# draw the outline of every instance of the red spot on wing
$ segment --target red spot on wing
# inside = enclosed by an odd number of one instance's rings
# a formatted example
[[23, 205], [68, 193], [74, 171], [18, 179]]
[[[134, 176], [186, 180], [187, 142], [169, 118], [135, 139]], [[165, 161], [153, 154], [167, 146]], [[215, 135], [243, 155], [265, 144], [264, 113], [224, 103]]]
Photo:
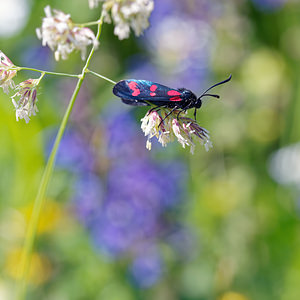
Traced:
[[173, 97], [172, 97], [168, 100], [173, 101], [181, 101], [182, 100], [180, 96], [175, 96]]
[[[157, 85], [153, 85], [155, 84], [151, 85], [150, 90], [152, 92], [153, 92], [157, 89]], [[151, 94], [150, 93], [150, 95], [151, 95]]]
[[139, 89], [135, 89], [132, 94], [132, 96], [138, 96], [140, 94], [140, 90]]
[[155, 95], [156, 97], [156, 93], [152, 92], [151, 91], [150, 96], [154, 97]]
[[135, 90], [137, 85], [138, 85], [136, 82], [132, 81], [128, 83], [128, 87], [133, 90]]
[[132, 91], [133, 89], [132, 96], [138, 96], [140, 93], [139, 87], [138, 89], [137, 86], [138, 84], [136, 82], [132, 81], [128, 83], [128, 86]]
[[171, 90], [166, 93], [170, 96], [177, 96], [181, 95], [181, 93], [175, 90]]

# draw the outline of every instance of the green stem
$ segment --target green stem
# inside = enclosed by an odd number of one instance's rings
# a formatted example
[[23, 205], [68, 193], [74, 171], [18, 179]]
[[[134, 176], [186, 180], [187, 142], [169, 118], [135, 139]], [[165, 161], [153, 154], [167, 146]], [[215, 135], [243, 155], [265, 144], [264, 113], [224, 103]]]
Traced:
[[88, 69], [87, 68], [87, 73], [90, 73], [107, 81], [115, 85], [116, 83], [116, 82], [106, 77], [95, 72]]
[[82, 27], [86, 27], [94, 25], [98, 25], [100, 21], [102, 22], [102, 20], [97, 20], [98, 21], [94, 21], [80, 24], [75, 24], [75, 26], [82, 28]]
[[45, 72], [42, 72], [40, 78], [38, 79], [38, 83], [37, 86], [39, 84], [42, 79], [45, 75]]
[[[33, 248], [40, 216], [45, 201], [45, 197], [49, 183], [53, 170], [56, 157], [59, 145], [63, 135], [71, 113], [72, 109], [81, 86], [86, 75], [88, 66], [95, 51], [95, 47], [93, 47], [90, 52], [89, 56], [83, 69], [76, 86], [62, 121], [55, 140], [54, 145], [51, 152], [42, 177], [36, 198], [26, 234], [24, 246], [24, 250], [21, 263], [20, 270], [20, 277], [17, 292], [17, 298], [15, 299], [21, 300], [25, 299], [26, 295], [27, 285], [27, 280]], [[98, 29], [96, 37], [97, 41], [99, 39], [101, 32], [103, 20], [103, 14], [99, 21], [98, 25]]]
[[23, 70], [28, 70], [37, 72], [51, 75], [62, 76], [71, 77], [80, 78], [80, 75], [64, 73], [61, 73], [46, 71], [33, 68], [25, 67], [21, 67], [15, 66], [15, 68], [11, 68], [13, 71], [14, 69], [18, 71]]

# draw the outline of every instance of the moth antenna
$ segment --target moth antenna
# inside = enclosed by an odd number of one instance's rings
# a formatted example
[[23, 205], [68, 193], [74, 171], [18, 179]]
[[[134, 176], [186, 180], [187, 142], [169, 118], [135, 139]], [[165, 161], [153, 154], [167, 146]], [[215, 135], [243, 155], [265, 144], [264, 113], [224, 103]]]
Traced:
[[200, 98], [204, 96], [209, 96], [217, 98], [220, 98], [220, 96], [215, 94], [208, 94], [204, 93], [206, 94], [202, 94], [202, 96], [200, 96]]
[[[222, 84], [226, 83], [231, 80], [232, 76], [231, 74], [227, 79], [215, 84], [214, 85], [210, 87], [202, 93], [199, 97], [200, 98], [206, 95], [210, 95], [210, 94], [206, 94], [208, 91], [217, 86]], [[217, 95], [211, 95], [211, 96], [215, 97]], [[218, 98], [217, 96], [216, 98]]]

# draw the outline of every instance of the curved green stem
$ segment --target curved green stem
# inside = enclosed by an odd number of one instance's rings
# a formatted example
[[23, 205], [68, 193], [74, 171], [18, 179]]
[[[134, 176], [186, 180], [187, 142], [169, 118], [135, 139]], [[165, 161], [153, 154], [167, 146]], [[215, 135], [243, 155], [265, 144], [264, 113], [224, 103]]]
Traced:
[[98, 25], [100, 21], [101, 20], [96, 20], [98, 21], [94, 21], [80, 24], [75, 24], [75, 26], [82, 27], [86, 27], [94, 25]]
[[87, 70], [86, 69], [87, 73], [90, 73], [109, 82], [115, 85], [116, 83], [116, 82], [106, 77], [95, 72], [88, 69]]
[[37, 85], [39, 84], [42, 79], [45, 75], [45, 72], [42, 72], [41, 75], [38, 80], [38, 84]]
[[[74, 104], [77, 96], [86, 74], [88, 66], [93, 55], [95, 51], [95, 46], [91, 50], [81, 74], [79, 76], [76, 87], [71, 98], [57, 134], [54, 144], [45, 168], [34, 204], [32, 213], [27, 230], [25, 240], [24, 246], [24, 250], [20, 267], [20, 278], [18, 287], [17, 292], [17, 297], [16, 299], [20, 300], [24, 299], [26, 295], [27, 285], [27, 278], [29, 270], [32, 253], [41, 211], [45, 202], [45, 197], [49, 183], [53, 170], [56, 157], [59, 145], [62, 138], [68, 121]], [[99, 39], [101, 32], [103, 20], [103, 15], [102, 15], [99, 22], [98, 27], [98, 31], [96, 36], [97, 40]]]
[[80, 76], [80, 75], [64, 73], [53, 72], [41, 70], [33, 68], [25, 67], [20, 67], [16, 66], [15, 68], [11, 68], [13, 71], [14, 69], [18, 71], [23, 70], [28, 70], [41, 73], [52, 75], [61, 76], [72, 77], [79, 78]]

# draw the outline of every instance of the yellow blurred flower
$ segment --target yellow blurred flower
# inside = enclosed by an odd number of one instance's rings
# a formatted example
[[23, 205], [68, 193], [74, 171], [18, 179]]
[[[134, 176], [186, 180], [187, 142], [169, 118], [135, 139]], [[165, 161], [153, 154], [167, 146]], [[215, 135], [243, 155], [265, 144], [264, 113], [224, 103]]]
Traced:
[[[61, 219], [63, 214], [62, 209], [58, 203], [54, 201], [48, 200], [47, 201], [41, 215], [37, 230], [37, 233], [40, 234], [54, 230]], [[33, 207], [33, 203], [30, 204], [30, 205], [22, 209], [23, 214], [27, 224], [28, 224], [32, 214]]]
[[[43, 283], [49, 279], [52, 273], [53, 269], [49, 260], [46, 256], [37, 253], [33, 253], [31, 260], [30, 268], [29, 270], [28, 281], [33, 284], [38, 285]], [[5, 272], [10, 276], [15, 279], [19, 279], [19, 271], [20, 263], [22, 256], [22, 248], [16, 248], [8, 253], [5, 261], [4, 268]]]
[[227, 292], [223, 294], [220, 298], [220, 300], [247, 300], [250, 298], [248, 298], [242, 294], [235, 292]]

